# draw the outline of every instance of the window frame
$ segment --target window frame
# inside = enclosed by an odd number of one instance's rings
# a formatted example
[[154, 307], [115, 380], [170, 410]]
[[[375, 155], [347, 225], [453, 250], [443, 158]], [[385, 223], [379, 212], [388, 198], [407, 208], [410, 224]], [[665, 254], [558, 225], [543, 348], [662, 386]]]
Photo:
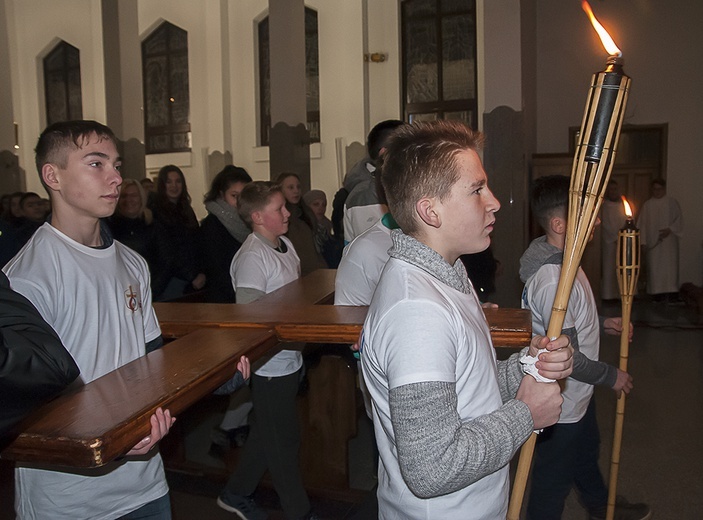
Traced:
[[[144, 133], [145, 151], [146, 155], [182, 152], [192, 152], [192, 145], [190, 103], [190, 89], [188, 56], [189, 52], [188, 37], [189, 32], [165, 20], [141, 41], [144, 107]], [[149, 119], [148, 114], [149, 104], [148, 100], [149, 84], [148, 64], [149, 58], [166, 57], [166, 63], [165, 70], [166, 94], [169, 100], [173, 103], [174, 95], [174, 87], [172, 81], [173, 60], [185, 58], [185, 74], [187, 81], [186, 89], [187, 93], [186, 99], [188, 118], [187, 123], [173, 123], [173, 105], [168, 103], [168, 123], [160, 126], [149, 126]], [[161, 52], [153, 52], [147, 55], [147, 47], [150, 41], [164, 31], [166, 32], [165, 39], [166, 50]], [[172, 31], [179, 31], [185, 34], [185, 49], [172, 49]], [[152, 137], [169, 136], [169, 146], [164, 148], [153, 148], [151, 142]], [[187, 134], [188, 146], [173, 146], [174, 135]]]
[[[76, 47], [61, 39], [46, 56], [42, 59], [42, 68], [44, 76], [44, 89], [46, 121], [47, 125], [62, 121], [79, 120], [83, 118], [82, 105], [82, 92], [80, 58], [80, 50]], [[52, 104], [53, 102], [52, 89], [48, 79], [53, 76], [57, 71], [64, 84], [63, 107], [64, 117], [57, 119], [52, 118]], [[52, 60], [58, 53], [62, 53], [62, 67], [54, 69], [48, 69], [48, 62]], [[71, 95], [77, 95], [79, 102], [77, 103], [78, 111], [74, 114], [71, 100]], [[72, 66], [69, 54], [75, 51], [76, 66]], [[77, 72], [77, 85], [71, 83], [71, 74]]]
[[[467, 8], [446, 12], [442, 12], [442, 0], [435, 0], [435, 14], [429, 14], [417, 15], [410, 17], [406, 15], [407, 6], [411, 3], [419, 0], [402, 0], [400, 10], [401, 48], [401, 87], [403, 118], [411, 123], [415, 116], [435, 114], [437, 119], [444, 119], [446, 114], [453, 112], [467, 111], [471, 113], [469, 124], [473, 129], [478, 130], [478, 93], [477, 20], [476, 0], [467, 0]], [[451, 17], [458, 15], [468, 15], [474, 20], [474, 39], [471, 56], [475, 64], [474, 68], [473, 85], [474, 97], [454, 100], [444, 100], [443, 47], [443, 18]], [[438, 99], [431, 101], [408, 103], [408, 65], [406, 55], [408, 44], [407, 24], [411, 20], [434, 20], [437, 37], [436, 43], [437, 73], [437, 85]]]

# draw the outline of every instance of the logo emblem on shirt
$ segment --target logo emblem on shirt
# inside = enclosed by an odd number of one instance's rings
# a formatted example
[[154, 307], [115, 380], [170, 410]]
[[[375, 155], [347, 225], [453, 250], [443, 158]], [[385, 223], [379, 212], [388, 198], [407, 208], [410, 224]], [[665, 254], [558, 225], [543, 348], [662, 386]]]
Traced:
[[139, 293], [135, 291], [130, 284], [128, 290], [124, 292], [126, 304], [127, 308], [134, 313], [142, 307], [141, 300], [139, 297]]

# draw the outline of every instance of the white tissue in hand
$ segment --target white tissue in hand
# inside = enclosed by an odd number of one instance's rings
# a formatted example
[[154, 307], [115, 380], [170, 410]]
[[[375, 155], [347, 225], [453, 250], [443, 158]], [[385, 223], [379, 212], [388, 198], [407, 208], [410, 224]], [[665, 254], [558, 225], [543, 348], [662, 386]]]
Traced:
[[523, 372], [530, 375], [535, 378], [539, 382], [550, 383], [556, 381], [553, 379], [544, 377], [539, 374], [538, 370], [535, 365], [538, 360], [538, 357], [540, 353], [547, 352], [547, 349], [540, 349], [538, 352], [538, 356], [531, 356], [528, 354], [523, 355], [520, 359], [520, 362], [522, 366]]

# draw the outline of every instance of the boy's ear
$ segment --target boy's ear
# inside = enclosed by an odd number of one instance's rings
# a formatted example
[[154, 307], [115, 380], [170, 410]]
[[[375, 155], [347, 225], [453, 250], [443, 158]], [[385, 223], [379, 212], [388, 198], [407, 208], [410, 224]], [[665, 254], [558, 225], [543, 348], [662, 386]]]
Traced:
[[552, 217], [549, 222], [550, 230], [555, 234], [560, 235], [564, 235], [566, 232], [566, 219], [559, 217]]
[[441, 218], [436, 209], [435, 205], [436, 199], [425, 197], [418, 201], [415, 206], [416, 211], [422, 221], [429, 226], [437, 228], [441, 227]]
[[47, 186], [53, 191], [57, 191], [59, 186], [59, 180], [57, 174], [57, 167], [51, 163], [47, 163], [42, 166], [41, 175], [42, 179]]
[[253, 224], [259, 225], [263, 224], [262, 223], [261, 213], [258, 211], [253, 211], [251, 214], [251, 219]]

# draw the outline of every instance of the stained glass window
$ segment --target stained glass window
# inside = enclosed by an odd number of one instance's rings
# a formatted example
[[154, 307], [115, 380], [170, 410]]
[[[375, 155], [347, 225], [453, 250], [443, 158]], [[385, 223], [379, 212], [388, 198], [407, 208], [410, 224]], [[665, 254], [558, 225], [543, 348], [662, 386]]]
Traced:
[[82, 103], [80, 69], [80, 54], [79, 50], [66, 42], [61, 40], [43, 60], [46, 107], [47, 124], [63, 121], [82, 119]]
[[476, 68], [476, 11], [475, 0], [403, 0], [402, 5], [402, 55], [404, 116], [406, 120], [458, 119], [477, 129]]
[[187, 32], [168, 22], [164, 22], [142, 42], [142, 54], [144, 98], [145, 145], [147, 154], [187, 151], [191, 150], [191, 132], [189, 118], [189, 104], [188, 49]]
[[[310, 142], [320, 142], [319, 75], [318, 28], [317, 12], [312, 9], [305, 7], [305, 61], [307, 126], [310, 137]], [[270, 58], [269, 41], [269, 20], [267, 15], [258, 25], [259, 75], [260, 101], [260, 146], [268, 146], [271, 127], [271, 112]]]

